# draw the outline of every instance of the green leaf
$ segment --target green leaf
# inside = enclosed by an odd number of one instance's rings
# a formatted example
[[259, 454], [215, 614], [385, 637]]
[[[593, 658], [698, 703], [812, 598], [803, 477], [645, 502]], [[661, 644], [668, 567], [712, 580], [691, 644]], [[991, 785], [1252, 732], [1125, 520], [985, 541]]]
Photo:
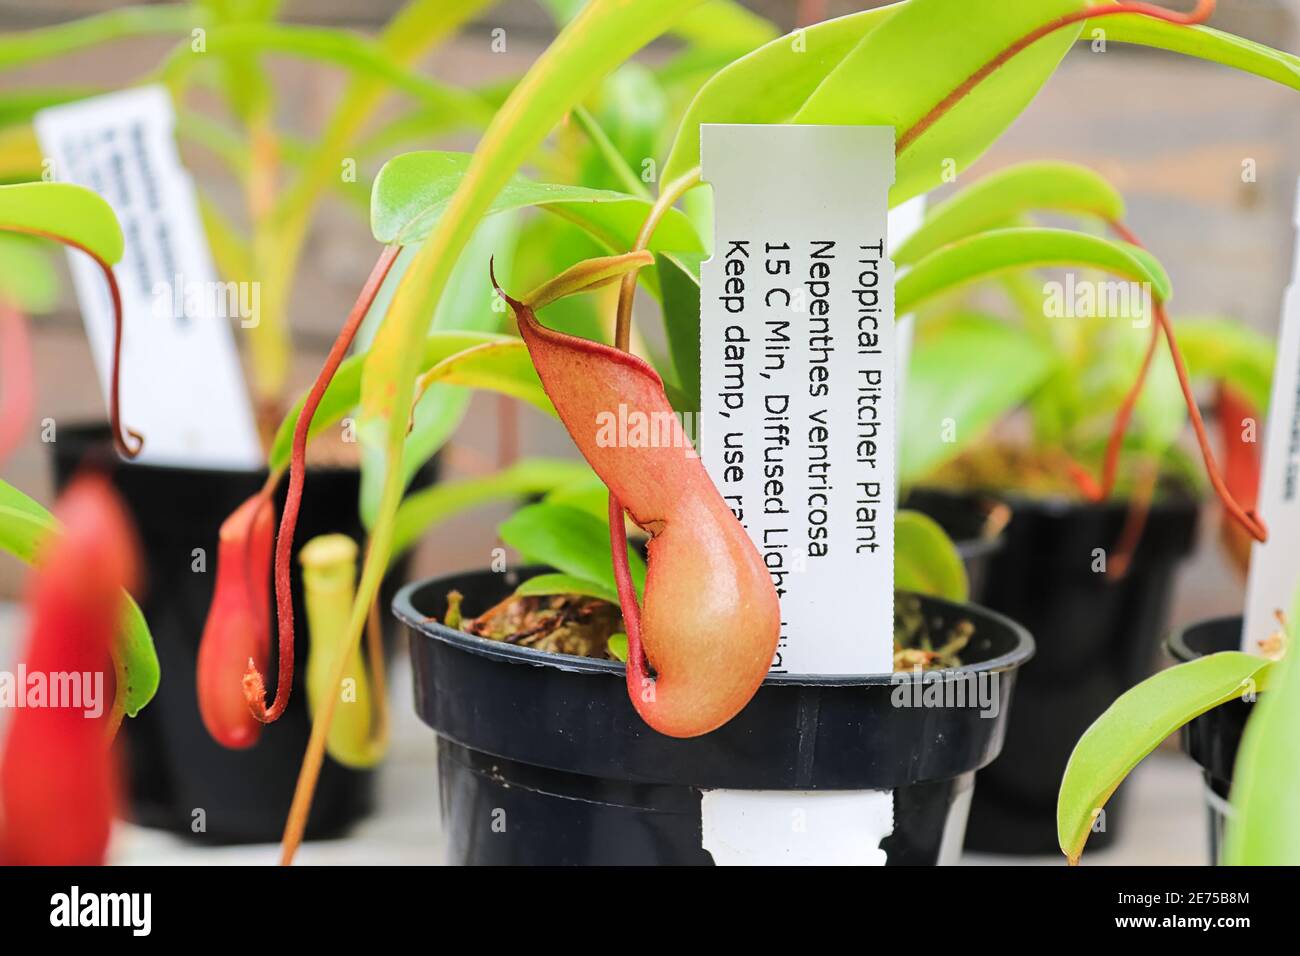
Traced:
[[659, 281], [663, 319], [671, 359], [685, 407], [678, 407], [678, 412], [698, 412], [701, 406], [700, 389], [700, 313], [701, 291], [698, 269], [699, 257], [660, 254], [655, 257]]
[[976, 233], [997, 228], [1023, 214], [1038, 211], [1085, 214], [1109, 221], [1123, 220], [1125, 212], [1124, 199], [1105, 178], [1086, 167], [1067, 162], [1026, 162], [1006, 168], [981, 179], [930, 210], [922, 226], [899, 247], [894, 256], [897, 265], [912, 264], [943, 246]]
[[1276, 349], [1273, 340], [1235, 320], [1216, 317], [1193, 318], [1180, 317], [1175, 324], [1175, 334], [1192, 380], [1222, 381], [1232, 385], [1262, 414], [1268, 410]]
[[1045, 267], [1086, 267], [1100, 269], [1135, 281], [1151, 283], [1153, 297], [1167, 302], [1173, 293], [1168, 278], [1158, 261], [1145, 250], [1125, 243], [1063, 229], [1027, 227], [987, 231], [952, 243], [925, 257], [897, 281], [895, 291], [895, 310], [900, 316], [914, 311], [924, 302], [938, 295], [966, 284], [1012, 270]]
[[1024, 35], [1062, 15], [1084, 8], [1089, 0], [910, 0], [870, 32], [825, 78], [793, 117], [795, 123], [885, 125], [894, 127], [900, 144], [890, 205], [896, 205], [941, 183], [944, 169], [960, 171], [977, 159], [1027, 106], [1078, 37], [1082, 23], [1054, 31], [1000, 66], [907, 146], [902, 139], [967, 80]]
[[720, 70], [700, 88], [683, 119], [660, 180], [669, 183], [700, 164], [700, 125], [704, 123], [761, 124], [788, 122], [829, 74], [869, 32], [875, 29], [904, 5], [896, 4], [819, 23], [771, 41]]
[[193, 6], [181, 4], [130, 6], [44, 28], [10, 33], [0, 36], [0, 69], [7, 69], [59, 56], [117, 39], [134, 36], [180, 33], [188, 34], [193, 29], [205, 26], [206, 20]]
[[[424, 240], [440, 220], [470, 166], [471, 154], [428, 151], [403, 154], [387, 162], [376, 177], [373, 192], [371, 222], [373, 235], [380, 242], [406, 245]], [[541, 183], [514, 175], [486, 208], [483, 216], [535, 206], [541, 207], [581, 226], [610, 248], [621, 253], [632, 246], [652, 204], [647, 199], [616, 191], [561, 184]], [[700, 240], [689, 220], [678, 210], [672, 210], [663, 219], [649, 245], [650, 250], [701, 251]]]
[[626, 633], [618, 633], [610, 635], [607, 644], [607, 648], [612, 656], [614, 656], [618, 661], [626, 662], [628, 653], [628, 639]]
[[[723, 46], [730, 48], [755, 46], [770, 39], [777, 32], [771, 23], [732, 0], [709, 0], [681, 18], [670, 32], [675, 36], [693, 45], [704, 47]], [[573, 19], [585, 4], [586, 0], [540, 0], [541, 5], [547, 9], [556, 23], [562, 25]]]
[[544, 500], [548, 503], [566, 506], [587, 512], [598, 519], [607, 522], [609, 493], [607, 486], [593, 473], [589, 471], [575, 480], [556, 487], [547, 494]]
[[[138, 606], [129, 594], [124, 593], [122, 619], [113, 650], [116, 676], [116, 707], [133, 718], [152, 699], [158, 687], [160, 671], [159, 664], [150, 631]], [[0, 548], [28, 564], [35, 561], [44, 542], [49, 535], [59, 533], [59, 527], [54, 517], [37, 502], [0, 479]]]
[[367, 37], [331, 28], [275, 23], [242, 22], [210, 27], [204, 51], [195, 51], [188, 40], [182, 43], [161, 69], [161, 78], [176, 90], [209, 53], [223, 55], [253, 52], [281, 53], [313, 61], [329, 63], [347, 69], [357, 76], [376, 80], [413, 97], [425, 107], [455, 117], [464, 125], [477, 126], [487, 120], [489, 113], [488, 107], [472, 94], [446, 86], [421, 73], [404, 67], [379, 43]]
[[1221, 652], [1163, 670], [1122, 694], [1082, 735], [1068, 761], [1058, 797], [1057, 816], [1058, 842], [1068, 859], [1078, 861], [1096, 815], [1131, 770], [1162, 741], [1192, 719], [1221, 704], [1261, 688], [1271, 661], [1241, 652]]
[[0, 298], [12, 302], [28, 313], [48, 313], [58, 305], [60, 284], [46, 251], [26, 236], [0, 232]]
[[1277, 672], [1267, 694], [1261, 695], [1245, 729], [1234, 768], [1230, 798], [1234, 813], [1228, 824], [1223, 854], [1226, 865], [1300, 865], [1300, 813], [1296, 813], [1295, 795], [1300, 787], [1300, 752], [1295, 745], [1295, 728], [1300, 725], [1300, 668], [1296, 664], [1296, 622], [1300, 620], [1300, 587], [1292, 595], [1285, 657], [1273, 666]]
[[603, 584], [575, 576], [559, 573], [537, 575], [520, 584], [515, 593], [519, 597], [565, 595], [569, 594], [597, 598], [615, 604], [619, 603], [616, 590], [607, 587]]
[[540, 310], [557, 301], [571, 296], [585, 294], [620, 281], [628, 272], [636, 272], [654, 263], [654, 255], [646, 251], [635, 251], [613, 256], [596, 257], [578, 262], [564, 270], [529, 293], [523, 300], [535, 310]]
[[448, 357], [431, 367], [424, 377], [427, 381], [492, 391], [527, 402], [547, 414], [555, 415], [554, 409], [542, 386], [523, 341], [506, 336], [504, 341], [497, 340], [472, 347]]
[[1240, 37], [1203, 26], [1182, 26], [1135, 14], [1118, 14], [1086, 22], [1081, 39], [1091, 41], [1094, 31], [1101, 30], [1107, 41], [1134, 44], [1158, 48], [1229, 66], [1241, 71], [1257, 75], [1295, 89], [1300, 89], [1300, 57]]
[[0, 104], [0, 127], [23, 123], [30, 123], [36, 113], [43, 109], [64, 104], [100, 94], [105, 91], [97, 87], [81, 86], [60, 86], [51, 88], [10, 89], [6, 91], [4, 102]]
[[978, 441], [986, 431], [1024, 402], [1044, 382], [1057, 361], [1050, 347], [1023, 329], [984, 315], [962, 314], [944, 322], [937, 334], [920, 339], [914, 346], [908, 369], [901, 433], [899, 480], [904, 485], [916, 482]]
[[498, 472], [469, 479], [442, 481], [408, 495], [401, 504], [396, 517], [391, 561], [395, 561], [412, 546], [433, 526], [467, 510], [492, 502], [546, 493], [591, 475], [589, 469], [583, 462], [555, 459], [524, 459]]
[[895, 588], [936, 596], [957, 602], [966, 601], [969, 596], [969, 586], [964, 564], [955, 546], [940, 526], [931, 518], [919, 512], [901, 509], [896, 515], [894, 575]]
[[0, 186], [0, 231], [11, 231], [44, 236], [69, 245], [83, 248], [110, 265], [119, 261], [123, 253], [124, 243], [122, 232], [112, 208], [95, 192], [74, 184], [44, 181]]
[[[579, 578], [616, 592], [610, 548], [608, 523], [578, 509], [549, 503], [539, 503], [522, 508], [500, 525], [498, 530], [502, 540], [532, 562], [547, 564], [565, 574]], [[639, 594], [644, 588], [646, 569], [645, 562], [630, 545], [628, 551], [631, 574]]]

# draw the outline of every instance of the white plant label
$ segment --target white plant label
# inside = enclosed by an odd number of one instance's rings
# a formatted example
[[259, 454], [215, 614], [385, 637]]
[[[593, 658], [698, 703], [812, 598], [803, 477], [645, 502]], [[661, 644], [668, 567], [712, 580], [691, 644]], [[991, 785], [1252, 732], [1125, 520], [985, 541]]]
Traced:
[[1300, 197], [1298, 193], [1296, 215], [1297, 232], [1292, 280], [1285, 297], [1279, 332], [1262, 463], [1262, 471], [1257, 510], [1270, 529], [1269, 541], [1252, 546], [1241, 649], [1250, 653], [1260, 653], [1260, 643], [1278, 630], [1275, 611], [1291, 612], [1292, 596], [1300, 578], [1300, 542], [1294, 530], [1300, 526]]
[[884, 791], [745, 791], [727, 790], [704, 792], [701, 803], [702, 845], [719, 865], [885, 865], [886, 853], [879, 845], [893, 830], [892, 793]]
[[[256, 281], [218, 282], [201, 222], [194, 185], [180, 162], [173, 137], [174, 117], [170, 97], [164, 88], [151, 85], [43, 110], [35, 118], [36, 133], [54, 178], [92, 188], [111, 204], [124, 230], [125, 254], [114, 270], [121, 290], [125, 315], [120, 375], [122, 424], [145, 435], [140, 461], [156, 464], [238, 469], [260, 467], [264, 461], [230, 323], [249, 325], [257, 322], [261, 291]], [[69, 250], [69, 263], [106, 403], [112, 367], [113, 317], [111, 301], [98, 267], [80, 252]]]
[[703, 179], [714, 187], [715, 251], [702, 268], [700, 451], [709, 474], [761, 553], [781, 599], [782, 629], [772, 673], [845, 674], [886, 673], [892, 671], [896, 368], [892, 263], [887, 252], [888, 192], [894, 177], [893, 128], [856, 126], [704, 125], [702, 132]]
[[[797, 674], [867, 674], [893, 671], [893, 546], [896, 499], [896, 388], [907, 363], [896, 347], [893, 305], [893, 266], [889, 257], [888, 192], [895, 176], [892, 127], [704, 125], [701, 130], [703, 179], [712, 185], [715, 225], [713, 256], [702, 265], [700, 454], [713, 480], [763, 556], [780, 598], [783, 625], [771, 672]], [[893, 830], [893, 794], [887, 791], [813, 792], [714, 790], [701, 795], [702, 844], [719, 865], [782, 863], [876, 865], [886, 862], [881, 843]], [[918, 202], [898, 212], [904, 222], [920, 219]]]

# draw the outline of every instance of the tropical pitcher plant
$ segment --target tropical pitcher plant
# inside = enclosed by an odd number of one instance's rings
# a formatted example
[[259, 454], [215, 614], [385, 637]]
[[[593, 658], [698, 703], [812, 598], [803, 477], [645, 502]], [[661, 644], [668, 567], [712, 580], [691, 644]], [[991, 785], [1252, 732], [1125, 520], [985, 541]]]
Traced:
[[[676, 448], [606, 449], [593, 440], [593, 411], [624, 405], [651, 418], [699, 409], [699, 267], [710, 226], [699, 195], [701, 123], [885, 124], [895, 129], [896, 177], [889, 200], [892, 207], [938, 186], [946, 169], [964, 169], [977, 159], [1028, 104], [1077, 39], [1095, 37], [1183, 52], [1300, 88], [1297, 58], [1202, 26], [1215, 4], [1203, 0], [1188, 14], [1149, 4], [1048, 0], [909, 0], [818, 24], [764, 43], [705, 78], [693, 94], [650, 194], [588, 107], [604, 78], [653, 40], [716, 6], [703, 0], [590, 0], [568, 23], [496, 110], [472, 156], [422, 152], [392, 159], [375, 182], [371, 206], [372, 229], [384, 248], [314, 384], [282, 423], [273, 448], [271, 487], [287, 475], [288, 495], [270, 558], [278, 613], [277, 676], [270, 692], [265, 657], [250, 654], [240, 679], [222, 678], [220, 712], [236, 714], [228, 699], [243, 697], [253, 720], [272, 723], [287, 706], [294, 666], [289, 564], [309, 439], [354, 409], [358, 439], [376, 480], [364, 560], [325, 688], [337, 688], [353, 662], [391, 558], [447, 501], [406, 495], [411, 408], [426, 388], [448, 384], [496, 391], [558, 416], [607, 491], [611, 566], [627, 636], [627, 690], [637, 712], [657, 731], [682, 737], [706, 733], [742, 710], [769, 668], [780, 619], [775, 591], [743, 529], [722, 502], [707, 474]], [[901, 316], [972, 283], [1030, 268], [1094, 268], [1153, 288], [1151, 352], [1164, 341], [1210, 481], [1231, 518], [1257, 540], [1268, 534], [1262, 520], [1235, 498], [1221, 476], [1166, 309], [1173, 288], [1163, 269], [1116, 216], [1106, 217], [1114, 237], [1036, 226], [1006, 226], [1008, 214], [953, 230], [931, 224], [929, 245], [897, 280], [894, 305]], [[466, 275], [484, 277], [491, 257], [473, 247], [490, 216], [534, 206], [575, 223], [601, 251], [524, 287], [499, 287], [519, 335], [429, 330], [429, 320]], [[284, 840], [284, 861], [291, 861], [301, 838], [340, 695], [321, 697]], [[546, 172], [553, 136], [588, 137], [609, 189], [527, 178], [519, 172], [526, 164]], [[549, 327], [547, 313], [612, 282], [618, 287], [609, 342]], [[632, 300], [640, 287], [660, 301], [667, 352], [633, 355]], [[232, 553], [262, 574], [268, 542], [259, 504], [231, 518]], [[1100, 472], [1087, 476], [1102, 494], [1114, 487], [1129, 414], [1127, 402], [1115, 416]], [[650, 535], [643, 583], [628, 554], [626, 516]], [[927, 540], [925, 556], [950, 563], [952, 552]], [[364, 324], [374, 331], [361, 352], [346, 357]], [[912, 537], [899, 534], [900, 564], [906, 565]]]

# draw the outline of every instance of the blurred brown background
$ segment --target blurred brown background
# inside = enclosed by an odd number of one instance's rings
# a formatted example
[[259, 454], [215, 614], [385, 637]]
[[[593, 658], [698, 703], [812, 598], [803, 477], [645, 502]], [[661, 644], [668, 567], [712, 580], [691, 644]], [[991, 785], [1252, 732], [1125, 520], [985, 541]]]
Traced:
[[[1300, 170], [1300, 103], [1294, 91], [1213, 65], [1114, 44], [1103, 54], [1078, 46], [1025, 115], [964, 180], [1012, 162], [1034, 158], [1070, 159], [1092, 166], [1112, 180], [1129, 200], [1131, 224], [1167, 266], [1177, 289], [1176, 314], [1229, 314], [1271, 333], [1289, 275], [1296, 180]], [[332, 200], [319, 213], [299, 274], [292, 313], [297, 345], [296, 380], [308, 383], [371, 264], [375, 251], [366, 224], [356, 211]], [[505, 0], [428, 59], [428, 71], [450, 81], [476, 85], [522, 72], [551, 38], [547, 18], [533, 0]], [[72, 423], [104, 416], [76, 305], [69, 290], [60, 311], [39, 321], [35, 334], [38, 388], [37, 417]], [[0, 76], [0, 96], [29, 84], [110, 87], [130, 81], [161, 58], [176, 40], [162, 36], [125, 42]], [[283, 101], [282, 122], [308, 136], [327, 116], [343, 82], [339, 72], [282, 57], [271, 60]], [[1208, 521], [1196, 560], [1182, 577], [1176, 606], [1180, 621], [1240, 610], [1240, 587], [1221, 559]], [[444, 526], [423, 545], [418, 561], [423, 571], [461, 568], [484, 562], [501, 512], [486, 510]], [[1212, 24], [1293, 51], [1297, 50], [1297, 4], [1287, 0], [1221, 0]], [[396, 0], [286, 2], [288, 20], [340, 25], [371, 33], [400, 5]], [[118, 6], [101, 0], [0, 0], [0, 33], [45, 25]], [[477, 398], [449, 463], [452, 471], [463, 472], [495, 454], [495, 400]], [[47, 502], [50, 498], [48, 451], [34, 435], [6, 467], [5, 478]], [[208, 153], [185, 152], [191, 171], [236, 215], [243, 201]], [[835, 14], [877, 4], [753, 0], [750, 5], [788, 29], [799, 16], [826, 6]], [[569, 453], [568, 441], [556, 426], [525, 410], [521, 421], [524, 452]], [[16, 593], [20, 568], [0, 558], [0, 597]], [[507, 30], [507, 52], [492, 53], [490, 31], [499, 26]], [[1255, 160], [1257, 181], [1242, 182], [1243, 160]]]

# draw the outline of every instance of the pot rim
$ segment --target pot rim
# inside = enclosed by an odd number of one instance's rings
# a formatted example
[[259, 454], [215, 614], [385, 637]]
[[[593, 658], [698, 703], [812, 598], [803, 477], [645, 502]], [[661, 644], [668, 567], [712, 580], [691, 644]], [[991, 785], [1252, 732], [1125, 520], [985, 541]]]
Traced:
[[[72, 446], [73, 450], [65, 453], [73, 460], [83, 460], [100, 448], [108, 449], [110, 456], [111, 467], [143, 474], [167, 475], [173, 478], [219, 476], [256, 477], [263, 482], [269, 474], [269, 467], [265, 460], [256, 468], [201, 466], [124, 460], [111, 450], [112, 436], [110, 425], [105, 422], [86, 420], [59, 425], [59, 434], [55, 454], [59, 445]], [[309, 474], [318, 475], [356, 473], [360, 464], [348, 465], [334, 463], [324, 464], [310, 463], [306, 469]]]
[[[412, 596], [417, 592], [451, 579], [492, 572], [479, 568], [429, 577], [408, 583], [397, 592], [391, 606], [392, 613], [414, 632], [462, 651], [503, 662], [553, 668], [574, 673], [625, 675], [627, 667], [623, 663], [538, 650], [490, 640], [450, 628], [421, 614], [413, 605]], [[973, 616], [980, 623], [997, 625], [1008, 631], [1016, 643], [1011, 650], [990, 659], [953, 668], [925, 671], [892, 671], [887, 673], [830, 675], [814, 674], [769, 674], [761, 684], [766, 687], [814, 686], [819, 687], [892, 686], [919, 681], [934, 682], [940, 679], [966, 679], [969, 675], [1014, 670], [1029, 660], [1035, 653], [1034, 639], [1022, 625], [992, 610], [967, 602], [955, 602], [929, 595], [916, 595], [928, 602]], [[541, 569], [538, 565], [515, 570], [519, 573]]]
[[[1015, 489], [976, 488], [959, 489], [933, 485], [918, 484], [909, 490], [959, 499], [968, 498], [1004, 504], [1012, 510], [1039, 511], [1057, 515], [1073, 511], [1118, 512], [1128, 513], [1129, 505], [1128, 499], [1110, 498], [1099, 501], [1075, 500], [1058, 495], [1037, 496]], [[1194, 490], [1181, 486], [1152, 501], [1148, 509], [1150, 513], [1165, 514], [1199, 512], [1206, 499]]]
[[1180, 662], [1189, 662], [1215, 652], [1198, 650], [1188, 645], [1187, 638], [1190, 633], [1199, 629], [1235, 625], [1235, 630], [1240, 632], [1243, 621], [1243, 614], [1227, 614], [1201, 619], [1174, 630], [1164, 642], [1165, 650], [1171, 657]]

